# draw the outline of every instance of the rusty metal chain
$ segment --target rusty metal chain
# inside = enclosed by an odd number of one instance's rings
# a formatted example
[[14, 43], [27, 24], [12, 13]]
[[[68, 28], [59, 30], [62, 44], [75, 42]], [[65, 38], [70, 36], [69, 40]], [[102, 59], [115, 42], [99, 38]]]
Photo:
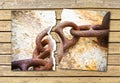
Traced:
[[72, 46], [78, 41], [79, 37], [75, 36], [70, 40], [65, 37], [63, 31], [64, 28], [67, 27], [71, 27], [75, 29], [76, 31], [78, 28], [78, 27], [75, 23], [71, 22], [63, 22], [61, 23], [56, 27], [55, 32], [58, 33], [61, 39], [60, 42], [60, 46], [58, 50], [58, 57], [59, 63], [61, 61], [63, 54], [65, 50]]
[[[73, 29], [70, 31], [72, 35], [80, 37], [97, 37], [98, 43], [100, 45], [104, 47], [108, 47], [108, 43], [107, 45], [108, 41], [108, 39], [109, 29], [97, 30], [92, 27], [97, 26], [95, 25], [93, 26], [92, 24], [91, 26], [87, 26], [90, 28], [85, 30], [79, 29], [81, 30], [75, 30]], [[81, 26], [79, 26], [77, 27], [81, 28]]]
[[[29, 67], [33, 67], [34, 69], [32, 70], [52, 70], [53, 64], [53, 62], [51, 54], [52, 50], [51, 51], [52, 46], [51, 48], [52, 44], [51, 46], [52, 43], [49, 37], [48, 37], [45, 36], [47, 36], [47, 32], [48, 32], [50, 28], [45, 29], [43, 32], [42, 32], [39, 34], [38, 35], [36, 38], [36, 46], [33, 53], [33, 58], [31, 59], [27, 59], [23, 60], [15, 61], [12, 62], [12, 70], [19, 68], [20, 70], [25, 71], [29, 69]], [[47, 60], [46, 62], [45, 58], [46, 58], [49, 57], [49, 61]], [[45, 38], [43, 37], [47, 37], [46, 38]]]
[[[40, 35], [39, 33], [36, 39], [36, 47], [33, 53], [33, 58], [46, 59], [44, 58], [49, 57], [49, 59], [48, 63], [50, 63], [47, 65], [50, 66], [50, 70], [52, 70], [53, 65], [52, 52], [51, 54], [52, 50], [52, 43], [49, 37], [46, 38], [48, 39], [44, 39], [44, 37], [48, 35], [47, 32], [48, 32], [50, 28], [45, 29], [42, 33], [41, 31]], [[44, 70], [46, 70], [46, 66], [45, 68], [40, 66], [34, 66], [34, 70], [41, 70], [41, 68]], [[43, 39], [45, 40], [42, 40]], [[41, 41], [42, 41], [42, 42], [41, 43]], [[47, 46], [47, 47], [46, 48], [46, 46]], [[50, 64], [51, 65], [49, 65], [49, 64]]]
[[[104, 17], [101, 25], [87, 25], [77, 26], [75, 23], [68, 21], [63, 22], [58, 25], [54, 31], [59, 35], [61, 39], [60, 42], [60, 46], [58, 50], [58, 58], [59, 62], [60, 62], [64, 54], [64, 52], [72, 46], [76, 44], [76, 43], [79, 39], [81, 37], [96, 37], [98, 41], [97, 42], [99, 45], [107, 48], [108, 46], [108, 42], [109, 24], [110, 12], [108, 12]], [[36, 38], [36, 46], [33, 53], [33, 58], [31, 59], [21, 60], [12, 62], [12, 69], [16, 69], [19, 68], [21, 70], [28, 70], [29, 67], [33, 66], [34, 69], [32, 70], [52, 70], [53, 65], [52, 52], [51, 54], [52, 50], [52, 46], [53, 46], [51, 41], [49, 37], [45, 38], [48, 34], [47, 33], [49, 30], [49, 28], [46, 29], [39, 34], [38, 35]], [[71, 40], [70, 40], [64, 36], [63, 29], [66, 27], [72, 27], [72, 30], [71, 28], [70, 32], [73, 37]], [[47, 61], [44, 59], [46, 58], [49, 57], [49, 60]]]
[[[110, 12], [108, 12], [104, 17], [101, 25], [86, 25], [78, 26], [74, 23], [69, 21], [66, 21], [61, 23], [56, 27], [55, 32], [58, 33], [61, 39], [60, 42], [60, 46], [58, 50], [58, 58], [59, 62], [60, 62], [62, 58], [64, 53], [66, 50], [67, 49], [72, 46], [76, 44], [76, 43], [79, 39], [81, 37], [96, 37], [98, 41], [97, 42], [99, 45], [107, 48], [108, 47], [108, 43], [109, 27], [109, 22], [110, 22], [109, 20], [110, 16]], [[72, 33], [73, 38], [70, 40], [69, 40], [65, 37], [63, 32], [63, 28], [68, 27], [68, 26], [73, 28], [70, 30], [71, 35]]]

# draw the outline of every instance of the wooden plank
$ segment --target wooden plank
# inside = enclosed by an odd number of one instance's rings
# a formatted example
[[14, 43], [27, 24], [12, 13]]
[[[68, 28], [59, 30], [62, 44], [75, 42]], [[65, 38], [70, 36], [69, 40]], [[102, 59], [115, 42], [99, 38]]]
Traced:
[[97, 3], [102, 3], [103, 5], [104, 1], [105, 0], [96, 0], [98, 1], [94, 0], [95, 1], [87, 0], [76, 0], [76, 3], [82, 3], [86, 2], [87, 4], [87, 2], [92, 3], [90, 2]]
[[[120, 55], [108, 55], [108, 65], [120, 65]], [[3, 64], [7, 65], [5, 64], [10, 65], [11, 63], [11, 55], [0, 55], [0, 64], [5, 65]], [[57, 60], [57, 55], [56, 58]]]
[[[26, 0], [17, 0], [16, 1], [19, 5], [19, 3], [24, 3], [24, 4], [28, 3], [32, 3], [32, 1], [34, 5], [35, 4], [39, 3], [40, 5], [40, 3], [45, 4], [51, 3], [54, 4], [58, 3], [62, 4], [67, 3], [75, 3], [75, 0], [62, 0], [60, 1], [56, 0], [52, 1], [48, 0], [37, 0], [39, 1], [30, 0], [24, 1]], [[5, 1], [9, 1], [14, 2], [15, 0], [2, 0]]]
[[108, 7], [116, 8], [120, 8], [119, 5], [120, 5], [120, 1], [118, 0], [92, 0], [94, 1], [88, 0], [76, 0], [76, 2], [78, 5], [77, 6], [81, 5], [83, 8], [84, 6], [89, 7], [102, 8], [110, 8]]
[[[120, 54], [120, 43], [109, 43], [109, 49], [108, 53], [111, 54]], [[11, 54], [11, 44], [9, 43], [0, 43], [0, 54]]]
[[[19, 4], [24, 3], [22, 4], [31, 3], [35, 4], [39, 3], [40, 5], [40, 3], [45, 4], [51, 4], [49, 3], [54, 4], [59, 4], [57, 3], [62, 4], [67, 3], [67, 4], [71, 3], [69, 4], [75, 3], [75, 0], [58, 0], [60, 1], [56, 0], [53, 1], [49, 0], [37, 0], [39, 1], [31, 0], [26, 0], [28, 1], [22, 0], [17, 0], [15, 1]], [[15, 0], [11, 0], [13, 3], [14, 1]], [[6, 0], [6, 1], [10, 1], [10, 0]], [[5, 0], [3, 0], [3, 1], [4, 1]]]
[[4, 65], [8, 64], [6, 65], [11, 64], [11, 55], [0, 55], [0, 64], [6, 64]]
[[101, 77], [107, 76], [111, 76], [109, 77], [114, 76], [120, 76], [120, 66], [108, 66], [108, 68], [107, 72], [103, 72], [93, 71], [87, 71], [73, 70], [64, 70], [60, 69], [57, 67], [56, 66], [57, 70], [55, 71], [38, 71], [40, 72], [36, 71], [28, 71], [30, 72], [26, 71], [28, 72], [24, 71], [20, 72], [22, 71], [11, 71], [11, 66], [5, 66], [1, 65], [0, 68], [0, 76], [103, 76]]
[[113, 77], [115, 78], [107, 77], [102, 78], [104, 77], [63, 77], [65, 78], [61, 77], [0, 77], [1, 81], [0, 79], [0, 83], [114, 83], [112, 82], [116, 83], [120, 83], [120, 77]]
[[11, 54], [11, 44], [9, 43], [0, 43], [0, 54], [7, 54], [5, 53], [10, 54]]
[[36, 8], [56, 8], [60, 7], [61, 8], [66, 6], [70, 6], [68, 5], [72, 4], [70, 5], [75, 4], [75, 0], [56, 0], [52, 1], [48, 0], [26, 0], [28, 1], [24, 0], [14, 0], [16, 1], [12, 0], [11, 1], [7, 0], [2, 0], [1, 2], [0, 9], [21, 9]]
[[108, 53], [111, 54], [120, 54], [120, 43], [109, 43], [109, 48]]
[[11, 31], [11, 21], [0, 21], [0, 31]]
[[0, 42], [11, 42], [11, 32], [0, 32]]
[[120, 26], [119, 28], [120, 24], [120, 21], [118, 20], [111, 20], [110, 23], [110, 31], [120, 31]]
[[0, 3], [1, 4], [0, 7], [2, 9], [16, 9], [21, 8], [19, 9], [23, 8], [21, 9], [30, 8], [120, 8], [120, 1], [118, 0], [105, 0], [107, 1], [101, 0], [93, 0], [95, 1], [87, 0], [55, 0], [55, 3], [54, 1], [46, 0], [42, 1], [44, 0], [2, 0]]
[[11, 18], [11, 10], [0, 10], [0, 20], [10, 20]]
[[111, 65], [120, 65], [120, 55], [108, 55], [108, 64]]
[[109, 42], [120, 42], [120, 32], [110, 32], [109, 38]]

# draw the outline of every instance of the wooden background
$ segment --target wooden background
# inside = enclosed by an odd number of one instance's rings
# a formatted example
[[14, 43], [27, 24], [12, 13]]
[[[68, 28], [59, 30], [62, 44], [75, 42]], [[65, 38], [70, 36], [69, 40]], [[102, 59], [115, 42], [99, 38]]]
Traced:
[[[120, 83], [120, 0], [0, 0], [0, 83], [52, 83], [50, 82], [55, 83]], [[34, 10], [32, 9], [39, 10], [55, 10], [57, 15], [57, 18], [56, 18], [59, 23], [60, 19], [60, 15], [63, 8], [70, 8], [82, 10], [82, 9], [89, 10], [107, 10], [111, 12], [110, 29], [109, 47], [108, 58], [108, 71], [106, 72], [85, 71], [81, 71], [77, 70], [76, 71], [70, 70], [61, 70], [57, 69], [57, 71], [48, 71], [44, 72], [36, 71], [38, 72], [33, 71], [23, 72], [15, 72], [11, 71], [11, 10], [25, 9], [29, 9]]]

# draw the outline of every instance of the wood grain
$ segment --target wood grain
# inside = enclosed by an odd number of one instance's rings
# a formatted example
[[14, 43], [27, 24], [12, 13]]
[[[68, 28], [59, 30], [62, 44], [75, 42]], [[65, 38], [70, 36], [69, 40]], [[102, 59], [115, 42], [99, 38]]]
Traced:
[[120, 6], [120, 1], [118, 0], [92, 0], [94, 1], [88, 0], [56, 0], [52, 1], [46, 0], [42, 1], [44, 0], [2, 0], [0, 3], [1, 4], [0, 7], [2, 9], [16, 9], [20, 8], [18, 9], [33, 8], [50, 8], [48, 9], [53, 8], [119, 8]]
[[[0, 79], [0, 83], [71, 83], [71, 82], [74, 83], [113, 83], [114, 80], [114, 83], [120, 83], [120, 77], [113, 78], [109, 77], [102, 77], [104, 78], [98, 77], [0, 77], [1, 81]], [[6, 81], [7, 78], [7, 82]]]
[[0, 64], [3, 65], [7, 65], [5, 64], [10, 65], [11, 63], [11, 55], [0, 55]]
[[5, 53], [10, 54], [11, 54], [11, 44], [9, 43], [0, 43], [0, 54], [7, 54]]
[[[114, 83], [120, 83], [120, 0], [52, 0], [54, 1], [46, 0], [1, 0], [0, 3], [0, 48], [0, 83], [51, 83], [64, 83], [68, 82], [69, 83]], [[37, 72], [37, 71], [22, 72], [16, 71], [18, 72], [12, 71], [11, 70], [11, 52], [12, 54], [11, 47], [11, 10], [22, 9], [29, 9], [34, 10], [32, 9], [39, 10], [55, 10], [56, 12], [56, 18], [59, 24], [62, 8], [72, 8], [82, 10], [97, 10], [95, 11], [102, 10], [110, 11], [111, 12], [110, 29], [109, 47], [108, 64], [108, 71], [106, 72], [87, 71], [71, 70], [61, 70], [56, 67], [57, 69], [58, 70], [54, 72], [50, 71], [42, 71]], [[56, 41], [59, 42], [59, 40]]]
[[115, 21], [111, 20], [110, 23], [110, 31], [120, 31], [120, 26], [119, 28], [120, 24], [120, 21], [118, 20], [113, 20]]
[[0, 31], [11, 31], [11, 21], [0, 21]]
[[11, 18], [11, 11], [9, 10], [0, 10], [0, 20], [10, 20]]
[[110, 32], [109, 37], [109, 42], [120, 42], [120, 32]]
[[11, 32], [1, 32], [0, 35], [0, 42], [11, 42]]
[[109, 47], [108, 52], [110, 54], [120, 54], [120, 43], [109, 43]]

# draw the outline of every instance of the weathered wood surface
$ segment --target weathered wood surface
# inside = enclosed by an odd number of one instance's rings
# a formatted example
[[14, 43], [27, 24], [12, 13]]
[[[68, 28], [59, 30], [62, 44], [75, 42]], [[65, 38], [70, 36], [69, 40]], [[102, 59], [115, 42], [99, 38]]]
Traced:
[[[120, 83], [120, 77], [113, 78], [109, 77], [103, 77], [105, 78], [97, 77], [66, 77], [62, 78], [60, 77], [25, 77], [27, 78], [23, 77], [3, 77], [1, 78], [0, 79], [1, 79], [0, 82], [1, 83], [114, 83], [112, 82], [116, 83]], [[9, 82], [6, 82], [6, 78], [7, 80]]]
[[11, 31], [11, 21], [0, 21], [0, 31], [5, 31], [3, 32], [7, 31]]
[[[49, 82], [56, 83], [67, 83], [65, 82], [74, 83], [116, 83], [120, 83], [120, 0], [52, 0], [54, 1], [48, 0], [1, 0], [0, 3], [0, 47], [0, 83], [43, 83], [51, 83]], [[57, 17], [56, 17], [58, 24], [60, 20], [61, 11], [62, 13], [62, 8], [76, 8], [80, 10], [104, 10], [109, 11], [111, 12], [110, 35], [109, 39], [108, 64], [108, 71], [106, 72], [87, 71], [71, 70], [62, 70], [58, 69], [54, 72], [52, 71], [46, 72], [48, 71], [41, 71], [43, 72], [37, 71], [22, 72], [16, 71], [18, 72], [12, 71], [11, 70], [11, 52], [12, 54], [11, 47], [11, 8], [12, 10], [21, 9], [33, 9], [38, 10], [36, 9], [45, 10], [56, 10]], [[57, 42], [59, 42], [56, 35], [55, 39], [56, 37]], [[30, 76], [36, 76], [34, 77], [28, 77]], [[43, 76], [48, 76], [46, 77], [41, 77]]]
[[120, 8], [120, 0], [1, 0], [0, 4], [0, 8], [3, 9], [16, 9], [21, 8], [19, 9], [25, 8], [23, 9], [28, 8], [34, 9], [37, 8]]

